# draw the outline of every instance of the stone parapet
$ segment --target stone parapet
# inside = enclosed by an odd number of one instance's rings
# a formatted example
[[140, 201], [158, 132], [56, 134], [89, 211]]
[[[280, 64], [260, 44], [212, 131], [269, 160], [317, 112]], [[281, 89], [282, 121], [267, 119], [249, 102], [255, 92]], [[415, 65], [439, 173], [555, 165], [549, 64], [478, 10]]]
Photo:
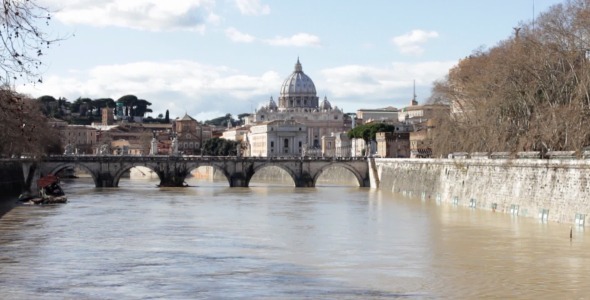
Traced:
[[375, 159], [380, 181], [380, 188], [406, 194], [421, 195], [434, 201], [502, 212], [564, 223], [584, 223], [590, 214], [590, 160], [576, 159], [504, 159]]

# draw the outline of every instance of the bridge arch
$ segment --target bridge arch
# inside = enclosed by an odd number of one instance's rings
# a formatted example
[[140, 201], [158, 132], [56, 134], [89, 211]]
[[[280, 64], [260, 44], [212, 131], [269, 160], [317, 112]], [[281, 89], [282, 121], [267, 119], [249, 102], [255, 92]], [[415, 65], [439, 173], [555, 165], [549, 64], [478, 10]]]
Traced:
[[286, 172], [291, 178], [292, 179], [295, 186], [297, 186], [298, 178], [297, 174], [292, 169], [288, 167], [284, 164], [276, 163], [271, 163], [273, 162], [270, 163], [258, 164], [253, 167], [252, 172], [251, 174], [248, 174], [247, 180], [248, 184], [255, 174], [261, 170], [267, 168], [271, 167], [275, 167]]
[[314, 174], [313, 181], [313, 185], [316, 186], [316, 184], [319, 178], [326, 170], [331, 168], [344, 169], [350, 172], [355, 177], [359, 187], [363, 187], [366, 186], [366, 177], [359, 173], [359, 172], [355, 167], [350, 165], [346, 163], [339, 162], [339, 163], [332, 162], [332, 163], [327, 164], [318, 169], [318, 171]]
[[71, 162], [73, 163], [69, 163], [59, 164], [51, 169], [48, 174], [55, 175], [64, 170], [69, 168], [73, 169], [77, 167], [80, 167], [87, 171], [91, 176], [92, 179], [96, 186], [97, 176], [90, 167], [82, 163], [77, 163]]
[[225, 177], [230, 187], [231, 185], [231, 176], [226, 169], [221, 166], [218, 164], [210, 162], [200, 162], [200, 163], [193, 165], [191, 165], [188, 171], [189, 175], [193, 170], [196, 170], [201, 167], [210, 167], [220, 172]]
[[149, 164], [141, 163], [127, 163], [125, 164], [124, 164], [114, 173], [113, 178], [113, 187], [118, 187], [121, 177], [128, 171], [135, 167], [144, 167], [154, 171], [157, 175], [161, 182], [162, 178], [162, 175], [158, 173], [157, 168], [154, 167]]

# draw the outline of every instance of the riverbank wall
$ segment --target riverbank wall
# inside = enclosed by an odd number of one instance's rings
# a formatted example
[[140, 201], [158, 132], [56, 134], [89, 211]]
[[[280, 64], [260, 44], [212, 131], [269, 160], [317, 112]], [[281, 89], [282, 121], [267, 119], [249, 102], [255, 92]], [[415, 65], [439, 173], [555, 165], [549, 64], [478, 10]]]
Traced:
[[24, 189], [25, 183], [23, 171], [23, 167], [21, 162], [9, 161], [0, 161], [0, 194], [4, 197], [18, 196]]
[[[484, 209], [516, 215], [537, 218], [543, 221], [551, 221], [584, 225], [590, 215], [590, 160], [576, 159], [403, 159], [391, 159], [377, 158], [374, 163], [378, 175], [379, 189], [388, 190], [408, 196], [418, 197], [424, 201], [433, 201], [478, 209]], [[370, 183], [375, 187], [375, 182]]]
[[21, 162], [9, 161], [4, 161], [0, 160], [0, 216], [1, 216], [13, 207], [17, 198], [25, 189], [25, 182], [23, 168]]

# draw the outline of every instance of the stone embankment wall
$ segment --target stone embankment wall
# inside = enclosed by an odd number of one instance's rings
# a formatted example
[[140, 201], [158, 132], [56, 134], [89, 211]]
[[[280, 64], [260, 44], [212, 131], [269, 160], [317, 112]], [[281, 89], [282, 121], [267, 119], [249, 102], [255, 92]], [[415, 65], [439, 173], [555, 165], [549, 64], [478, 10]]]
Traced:
[[381, 189], [418, 197], [427, 200], [489, 210], [565, 223], [584, 224], [590, 214], [590, 160], [526, 159], [375, 159]]
[[6, 198], [14, 196], [18, 196], [24, 189], [24, 181], [23, 168], [21, 162], [7, 161], [0, 161], [0, 195], [2, 198]]
[[25, 189], [25, 182], [23, 174], [23, 167], [20, 162], [2, 161], [0, 159], [0, 217], [14, 207], [16, 199]]

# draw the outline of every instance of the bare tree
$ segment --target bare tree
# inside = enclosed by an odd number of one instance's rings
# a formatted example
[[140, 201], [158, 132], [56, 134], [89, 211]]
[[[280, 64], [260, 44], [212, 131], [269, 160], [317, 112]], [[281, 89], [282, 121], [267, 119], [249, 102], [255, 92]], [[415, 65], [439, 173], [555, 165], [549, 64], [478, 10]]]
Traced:
[[441, 122], [434, 143], [435, 154], [442, 155], [454, 151], [526, 151], [581, 150], [590, 145], [590, 133], [585, 127], [590, 121], [590, 63], [588, 56], [590, 45], [590, 0], [570, 0], [551, 8], [538, 18], [534, 30], [530, 24], [520, 24], [514, 35], [488, 50], [479, 49], [450, 70], [447, 77], [434, 85], [433, 95], [451, 102], [454, 114]]
[[47, 119], [42, 113], [38, 102], [23, 95], [17, 93], [9, 89], [0, 89], [0, 103], [4, 103], [10, 100], [14, 104], [0, 111], [0, 157], [19, 157], [23, 155], [35, 157], [51, 152], [60, 152], [60, 146], [59, 136], [56, 129], [47, 126]]
[[45, 50], [58, 40], [50, 38], [42, 28], [49, 25], [51, 14], [47, 8], [43, 7], [35, 0], [2, 0], [0, 15], [0, 155], [19, 156], [24, 153], [35, 156], [47, 152], [48, 144], [54, 148], [59, 148], [58, 138], [51, 129], [46, 126], [46, 120], [42, 115], [38, 106], [33, 100], [12, 90], [11, 85], [17, 81], [32, 83], [42, 82], [41, 75], [42, 56]]
[[39, 5], [37, 1], [29, 0], [3, 0], [0, 15], [0, 41], [2, 44], [0, 48], [0, 67], [4, 74], [0, 74], [0, 79], [5, 83], [22, 79], [31, 82], [42, 82], [40, 74], [41, 58], [45, 50], [51, 46], [56, 40], [48, 37], [48, 36], [41, 26], [48, 26], [51, 19], [50, 11], [46, 8]]

